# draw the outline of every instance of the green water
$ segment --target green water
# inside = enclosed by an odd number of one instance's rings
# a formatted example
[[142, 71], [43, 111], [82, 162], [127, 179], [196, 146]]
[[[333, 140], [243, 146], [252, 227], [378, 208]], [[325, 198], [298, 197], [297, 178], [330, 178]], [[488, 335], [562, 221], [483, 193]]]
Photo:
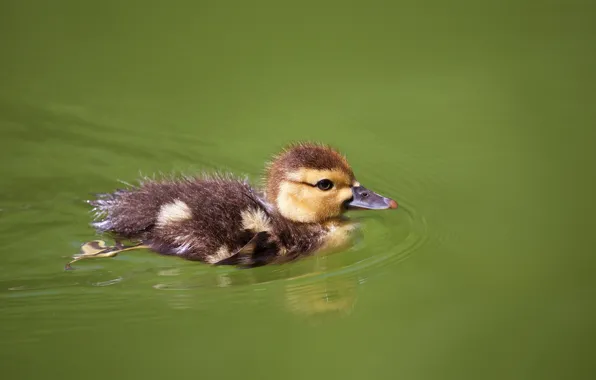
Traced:
[[[4, 379], [220, 378], [333, 379], [594, 379], [596, 316], [594, 269], [595, 120], [594, 71], [596, 64], [595, 7], [587, 2], [486, 2], [433, 0], [421, 2], [243, 2], [163, 2], [2, 1], [0, 10], [0, 362]], [[62, 268], [81, 243], [95, 238], [85, 200], [94, 192], [109, 191], [144, 174], [175, 171], [189, 173], [215, 169], [245, 173], [258, 182], [264, 162], [284, 144], [298, 138], [332, 143], [347, 155], [361, 183], [400, 202], [398, 211], [357, 214], [364, 224], [364, 238], [350, 251], [282, 266], [243, 270], [216, 268], [144, 252], [130, 252], [111, 259], [81, 262], [73, 272]]]

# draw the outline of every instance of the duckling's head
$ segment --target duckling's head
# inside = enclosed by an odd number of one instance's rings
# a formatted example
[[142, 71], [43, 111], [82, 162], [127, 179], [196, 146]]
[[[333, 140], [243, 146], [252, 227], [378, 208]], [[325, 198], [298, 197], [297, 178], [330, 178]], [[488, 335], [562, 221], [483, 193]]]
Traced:
[[302, 143], [289, 146], [278, 155], [269, 166], [267, 170], [266, 187], [267, 197], [270, 203], [274, 204], [281, 215], [287, 219], [297, 222], [310, 223], [318, 223], [341, 216], [347, 209], [392, 209], [397, 208], [397, 204], [394, 200], [384, 197], [369, 190], [360, 185], [345, 157], [335, 150], [327, 146], [309, 143]]

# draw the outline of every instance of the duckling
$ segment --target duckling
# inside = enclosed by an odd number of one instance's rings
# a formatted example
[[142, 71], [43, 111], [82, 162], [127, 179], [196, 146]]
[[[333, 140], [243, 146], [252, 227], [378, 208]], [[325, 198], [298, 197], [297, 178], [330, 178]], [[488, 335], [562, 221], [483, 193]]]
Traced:
[[[349, 247], [356, 225], [343, 215], [349, 209], [397, 209], [397, 202], [368, 190], [358, 182], [346, 158], [330, 146], [312, 143], [295, 143], [283, 149], [266, 168], [264, 189], [253, 188], [247, 180], [229, 175], [214, 174], [198, 177], [166, 178], [155, 180], [143, 179], [138, 186], [99, 195], [88, 202], [97, 216], [92, 224], [98, 233], [111, 235], [117, 243], [111, 248], [101, 241], [93, 241], [84, 245], [81, 252], [72, 262], [91, 257], [112, 257], [125, 250], [147, 248], [163, 255], [171, 255], [215, 265], [234, 265], [242, 267], [255, 267], [273, 263], [285, 263], [317, 252], [341, 250]], [[134, 246], [123, 246], [123, 240], [134, 241]]]

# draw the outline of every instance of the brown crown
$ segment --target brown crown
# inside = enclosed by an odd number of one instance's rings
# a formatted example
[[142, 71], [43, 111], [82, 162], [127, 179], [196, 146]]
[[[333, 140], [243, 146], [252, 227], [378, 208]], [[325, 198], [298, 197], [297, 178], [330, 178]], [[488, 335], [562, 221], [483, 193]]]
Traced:
[[298, 143], [287, 146], [281, 153], [276, 156], [268, 167], [266, 172], [267, 190], [268, 199], [272, 201], [276, 198], [280, 182], [284, 179], [285, 173], [292, 172], [301, 169], [330, 170], [339, 170], [347, 174], [350, 178], [354, 178], [353, 172], [346, 158], [336, 150], [326, 145], [311, 143]]

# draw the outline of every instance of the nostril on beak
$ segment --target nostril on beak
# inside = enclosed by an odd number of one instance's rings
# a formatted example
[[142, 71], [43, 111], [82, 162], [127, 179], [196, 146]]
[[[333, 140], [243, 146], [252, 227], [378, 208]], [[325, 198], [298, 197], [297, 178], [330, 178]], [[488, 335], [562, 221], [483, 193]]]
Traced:
[[369, 193], [368, 192], [364, 192], [360, 195], [364, 198], [368, 197]]

